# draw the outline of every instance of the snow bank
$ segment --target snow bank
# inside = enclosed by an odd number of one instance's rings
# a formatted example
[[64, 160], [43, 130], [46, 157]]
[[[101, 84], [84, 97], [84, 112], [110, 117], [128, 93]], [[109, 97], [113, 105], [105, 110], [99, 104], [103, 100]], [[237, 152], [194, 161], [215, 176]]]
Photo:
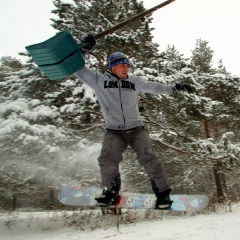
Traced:
[[[120, 224], [120, 231], [117, 231], [116, 225], [116, 216], [110, 215], [102, 215], [100, 211], [58, 212], [36, 212], [28, 213], [20, 212], [0, 215], [0, 225], [1, 239], [8, 240], [24, 240], [28, 239], [35, 240], [67, 240], [88, 239], [90, 240], [112, 238], [116, 240], [120, 239], [129, 240], [135, 239], [142, 240], [195, 240], [224, 240], [228, 239], [235, 240], [239, 240], [240, 232], [240, 205], [238, 204], [232, 208], [232, 212], [222, 210], [214, 213], [194, 215], [188, 215], [176, 216], [169, 214], [165, 215], [162, 211], [158, 211], [160, 219], [156, 221], [142, 222], [143, 223]], [[97, 226], [101, 228], [96, 230]]]

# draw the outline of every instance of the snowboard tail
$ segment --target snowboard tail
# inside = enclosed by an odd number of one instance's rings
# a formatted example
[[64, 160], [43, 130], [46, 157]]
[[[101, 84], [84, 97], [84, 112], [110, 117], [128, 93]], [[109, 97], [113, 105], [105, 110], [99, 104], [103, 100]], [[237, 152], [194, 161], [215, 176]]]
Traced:
[[[101, 196], [102, 189], [97, 187], [70, 186], [66, 186], [61, 189], [58, 196], [59, 201], [65, 205], [71, 206], [88, 207], [105, 207], [105, 206], [99, 205], [95, 198]], [[106, 206], [108, 208], [118, 208], [141, 209], [154, 209], [155, 207], [156, 198], [154, 194], [135, 193], [120, 191], [120, 197], [118, 203], [115, 205], [110, 206]], [[189, 212], [193, 212], [200, 211], [207, 207], [208, 203], [208, 197], [205, 195], [199, 195], [177, 194], [170, 195], [173, 202], [172, 206], [166, 210]]]

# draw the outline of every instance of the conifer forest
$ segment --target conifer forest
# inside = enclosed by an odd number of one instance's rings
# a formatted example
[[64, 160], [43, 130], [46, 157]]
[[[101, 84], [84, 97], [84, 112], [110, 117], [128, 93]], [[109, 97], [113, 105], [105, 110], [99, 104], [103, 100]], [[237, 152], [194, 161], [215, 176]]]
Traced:
[[[86, 55], [86, 65], [103, 73], [108, 69], [108, 59], [111, 53], [118, 51], [125, 53], [132, 62], [131, 75], [140, 76], [154, 82], [165, 84], [187, 83], [194, 89], [193, 95], [183, 92], [169, 96], [163, 95], [141, 94], [139, 108], [146, 127], [150, 133], [154, 149], [163, 163], [174, 193], [207, 194], [212, 204], [240, 201], [240, 78], [231, 74], [220, 59], [217, 69], [212, 65], [214, 50], [205, 39], [196, 39], [195, 49], [191, 49], [191, 57], [187, 58], [177, 50], [174, 45], [160, 51], [159, 44], [153, 41], [151, 23], [153, 17], [149, 14], [133, 23], [122, 28], [98, 40], [94, 49]], [[65, 185], [91, 185], [100, 186], [100, 174], [97, 160], [105, 131], [105, 126], [98, 101], [93, 90], [73, 75], [57, 81], [51, 81], [40, 71], [27, 52], [19, 53], [26, 58], [26, 62], [10, 56], [1, 57], [0, 74], [0, 200], [1, 209], [9, 209], [21, 207], [50, 208], [62, 208], [56, 199], [58, 189]], [[81, 36], [85, 33], [97, 34], [145, 10], [143, 3], [135, 0], [122, 1], [112, 0], [74, 0], [74, 5], [60, 0], [53, 0], [55, 8], [51, 11], [57, 16], [51, 20], [53, 28], [59, 31], [70, 30], [76, 42], [80, 42]], [[152, 193], [149, 178], [138, 162], [135, 153], [129, 148], [124, 154], [124, 159], [121, 164], [121, 174], [123, 189], [134, 192]]]

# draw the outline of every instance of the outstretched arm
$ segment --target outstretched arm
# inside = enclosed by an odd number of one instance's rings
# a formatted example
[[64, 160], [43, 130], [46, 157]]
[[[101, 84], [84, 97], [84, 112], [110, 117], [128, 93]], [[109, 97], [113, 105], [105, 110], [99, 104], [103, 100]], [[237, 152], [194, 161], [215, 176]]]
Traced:
[[174, 85], [164, 85], [156, 82], [152, 82], [144, 80], [145, 79], [140, 79], [139, 82], [140, 82], [139, 87], [139, 92], [147, 93], [151, 93], [156, 95], [160, 94], [164, 94], [169, 95], [173, 93], [175, 93], [179, 91], [186, 91], [189, 93], [193, 93], [192, 87], [187, 84], [183, 83], [178, 83]]
[[79, 70], [75, 73], [74, 74], [76, 77], [80, 79], [88, 85], [93, 88], [98, 84], [99, 79], [101, 79], [103, 78], [102, 74], [96, 71], [91, 69], [86, 66], [83, 66], [85, 67]]

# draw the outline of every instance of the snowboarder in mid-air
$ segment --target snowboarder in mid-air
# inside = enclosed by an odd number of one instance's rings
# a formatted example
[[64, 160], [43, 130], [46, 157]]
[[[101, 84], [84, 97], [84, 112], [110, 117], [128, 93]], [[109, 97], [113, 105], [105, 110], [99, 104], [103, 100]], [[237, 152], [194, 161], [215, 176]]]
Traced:
[[[151, 144], [151, 140], [148, 132], [145, 128], [139, 112], [138, 102], [140, 93], [161, 94], [172, 94], [178, 91], [186, 91], [190, 93], [193, 91], [189, 85], [182, 83], [178, 83], [175, 85], [163, 85], [159, 83], [148, 81], [140, 77], [129, 77], [128, 74], [131, 63], [127, 56], [120, 52], [114, 52], [109, 58], [109, 70], [102, 74], [89, 68], [86, 66], [82, 69], [77, 71], [75, 75], [94, 90], [100, 105], [106, 126], [106, 133], [103, 141], [100, 155], [98, 159], [102, 182], [104, 188], [101, 195], [96, 199], [98, 203], [106, 206], [113, 205], [118, 201], [119, 196], [119, 192], [121, 188], [121, 181], [119, 169], [119, 165], [122, 160], [122, 154], [129, 145], [137, 155], [138, 161], [145, 169], [151, 180], [152, 188], [156, 196], [156, 208], [167, 208], [171, 206], [172, 202], [170, 195], [171, 189], [164, 171], [163, 166], [158, 157], [153, 151]], [[95, 46], [96, 41], [93, 35], [89, 33], [83, 35], [81, 39], [82, 45], [82, 50], [84, 54]]]

